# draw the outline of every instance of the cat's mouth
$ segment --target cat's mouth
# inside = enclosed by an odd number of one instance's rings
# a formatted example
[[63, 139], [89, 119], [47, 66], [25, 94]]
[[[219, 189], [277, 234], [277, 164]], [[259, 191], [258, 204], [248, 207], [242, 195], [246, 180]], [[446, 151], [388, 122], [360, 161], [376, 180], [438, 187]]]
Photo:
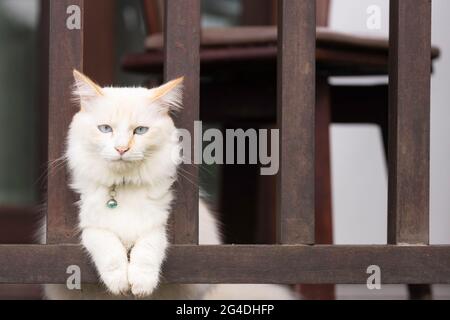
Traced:
[[121, 157], [106, 159], [109, 162], [117, 164], [130, 164], [142, 161], [145, 158], [141, 157], [125, 157], [121, 156]]
[[109, 160], [110, 162], [115, 163], [131, 163], [135, 161], [130, 159], [129, 159], [121, 157], [119, 158]]
[[145, 160], [146, 153], [132, 152], [134, 153], [127, 153], [122, 155], [116, 154], [105, 153], [101, 154], [101, 155], [106, 162], [113, 164], [124, 164], [140, 162], [144, 160]]

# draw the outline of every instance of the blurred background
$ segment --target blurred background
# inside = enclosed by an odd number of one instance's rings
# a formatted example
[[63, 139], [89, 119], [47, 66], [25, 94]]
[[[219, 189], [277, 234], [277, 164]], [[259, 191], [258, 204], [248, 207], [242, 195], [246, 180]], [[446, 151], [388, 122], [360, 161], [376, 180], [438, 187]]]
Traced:
[[[18, 216], [35, 216], [44, 203], [43, 190], [45, 183], [44, 154], [41, 135], [46, 115], [42, 105], [42, 81], [46, 81], [42, 74], [42, 55], [45, 44], [40, 33], [41, 4], [39, 0], [0, 0], [0, 146], [0, 237], [0, 243], [29, 243], [36, 218], [13, 219]], [[330, 131], [332, 234], [333, 242], [337, 244], [386, 244], [387, 234], [387, 168], [385, 158], [382, 133], [379, 126], [372, 124], [331, 124]], [[449, 0], [433, 0], [433, 44], [441, 50], [440, 57], [433, 62], [431, 109], [430, 244], [450, 244], [450, 116], [448, 84], [450, 80], [450, 40], [448, 36], [450, 4]], [[150, 32], [149, 27], [152, 23], [141, 0], [114, 1], [114, 27], [113, 77], [115, 85], [153, 85], [160, 79], [153, 71], [137, 70], [129, 64], [133, 55], [147, 51], [146, 40]], [[332, 30], [361, 37], [387, 38], [389, 27], [389, 0], [330, 0], [328, 27]], [[261, 3], [251, 6], [243, 0], [202, 0], [202, 23], [204, 27], [227, 27], [241, 25], [259, 25], [264, 17], [274, 17], [273, 7], [263, 7]], [[223, 210], [222, 217], [228, 242], [247, 243], [251, 240], [233, 230], [246, 229], [255, 221], [244, 217], [227, 215], [233, 209], [228, 200], [221, 200], [219, 194], [223, 187], [224, 172], [215, 166], [208, 166], [201, 170], [201, 183], [215, 208]], [[388, 298], [403, 299], [407, 297], [406, 285], [384, 286], [382, 290], [369, 291], [365, 286], [337, 285], [335, 298]], [[333, 85], [387, 84], [387, 75], [344, 76], [333, 75], [327, 79]], [[40, 289], [32, 286], [0, 286], [0, 297], [38, 298]], [[366, 10], [373, 4], [380, 9], [380, 28], [369, 29], [366, 21], [370, 15]], [[450, 286], [433, 286], [434, 297], [440, 299], [450, 299]], [[271, 237], [262, 237], [257, 235], [253, 237], [255, 243], [270, 242]], [[220, 126], [217, 121], [211, 120], [205, 126]], [[246, 208], [250, 205], [238, 201], [236, 205]], [[250, 188], [248, 194], [258, 197]], [[239, 121], [232, 126], [240, 127]]]

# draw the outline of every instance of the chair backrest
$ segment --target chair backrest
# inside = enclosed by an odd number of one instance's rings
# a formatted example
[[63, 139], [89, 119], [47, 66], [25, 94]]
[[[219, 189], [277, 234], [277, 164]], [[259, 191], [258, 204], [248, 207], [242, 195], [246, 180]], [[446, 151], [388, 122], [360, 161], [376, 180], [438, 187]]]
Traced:
[[[277, 25], [277, 4], [278, 0], [242, 0], [242, 4], [243, 8], [242, 15], [240, 20], [242, 25]], [[164, 0], [142, 0], [146, 24], [148, 33], [151, 34], [161, 32], [164, 18], [163, 10]], [[329, 17], [330, 0], [316, 0], [317, 4], [316, 15], [316, 22], [317, 26], [327, 26]]]
[[[276, 25], [278, 18], [278, 0], [242, 0], [243, 10], [241, 20], [242, 25]], [[329, 11], [330, 0], [316, 0], [316, 25], [324, 27], [328, 25]]]

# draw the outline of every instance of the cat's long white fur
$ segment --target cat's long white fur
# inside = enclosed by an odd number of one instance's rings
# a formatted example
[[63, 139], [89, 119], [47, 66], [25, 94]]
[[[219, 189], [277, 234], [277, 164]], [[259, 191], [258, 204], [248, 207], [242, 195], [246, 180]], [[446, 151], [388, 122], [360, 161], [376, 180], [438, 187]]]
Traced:
[[[122, 299], [132, 298], [169, 299], [292, 299], [297, 297], [285, 287], [272, 285], [163, 285], [159, 283], [161, 266], [165, 258], [167, 246], [167, 223], [173, 198], [172, 186], [176, 179], [178, 141], [174, 138], [176, 129], [169, 114], [172, 108], [181, 106], [181, 81], [173, 82], [152, 90], [141, 88], [100, 88], [82, 74], [75, 72], [75, 93], [82, 107], [74, 117], [69, 130], [66, 155], [71, 175], [71, 186], [80, 196], [79, 205], [79, 225], [81, 241], [95, 264], [102, 284], [98, 285], [82, 284], [82, 290], [69, 290], [63, 285], [46, 285], [45, 292], [48, 299]], [[221, 244], [216, 219], [201, 200], [199, 206], [199, 244]], [[112, 185], [116, 185], [117, 208], [111, 209], [106, 206]], [[133, 134], [133, 130], [139, 126], [149, 127], [148, 132], [142, 135]], [[103, 133], [97, 127], [105, 124], [111, 126], [113, 132]], [[121, 157], [117, 151], [118, 146], [130, 149]]]

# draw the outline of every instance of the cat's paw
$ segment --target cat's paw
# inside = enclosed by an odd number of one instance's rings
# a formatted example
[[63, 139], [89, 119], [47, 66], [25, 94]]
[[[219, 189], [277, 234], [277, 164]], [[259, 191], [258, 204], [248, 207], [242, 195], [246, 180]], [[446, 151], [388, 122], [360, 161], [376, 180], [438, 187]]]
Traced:
[[130, 264], [128, 270], [128, 279], [131, 287], [131, 291], [134, 296], [142, 298], [145, 297], [150, 296], [154, 291], [158, 285], [159, 279], [159, 270], [153, 270], [149, 268], [140, 267], [132, 264]]
[[107, 271], [104, 271], [100, 274], [103, 281], [110, 293], [114, 295], [119, 295], [123, 294], [124, 295], [128, 293], [130, 289], [130, 285], [128, 279], [128, 272], [126, 264], [125, 266], [121, 266], [117, 268], [111, 269]]

